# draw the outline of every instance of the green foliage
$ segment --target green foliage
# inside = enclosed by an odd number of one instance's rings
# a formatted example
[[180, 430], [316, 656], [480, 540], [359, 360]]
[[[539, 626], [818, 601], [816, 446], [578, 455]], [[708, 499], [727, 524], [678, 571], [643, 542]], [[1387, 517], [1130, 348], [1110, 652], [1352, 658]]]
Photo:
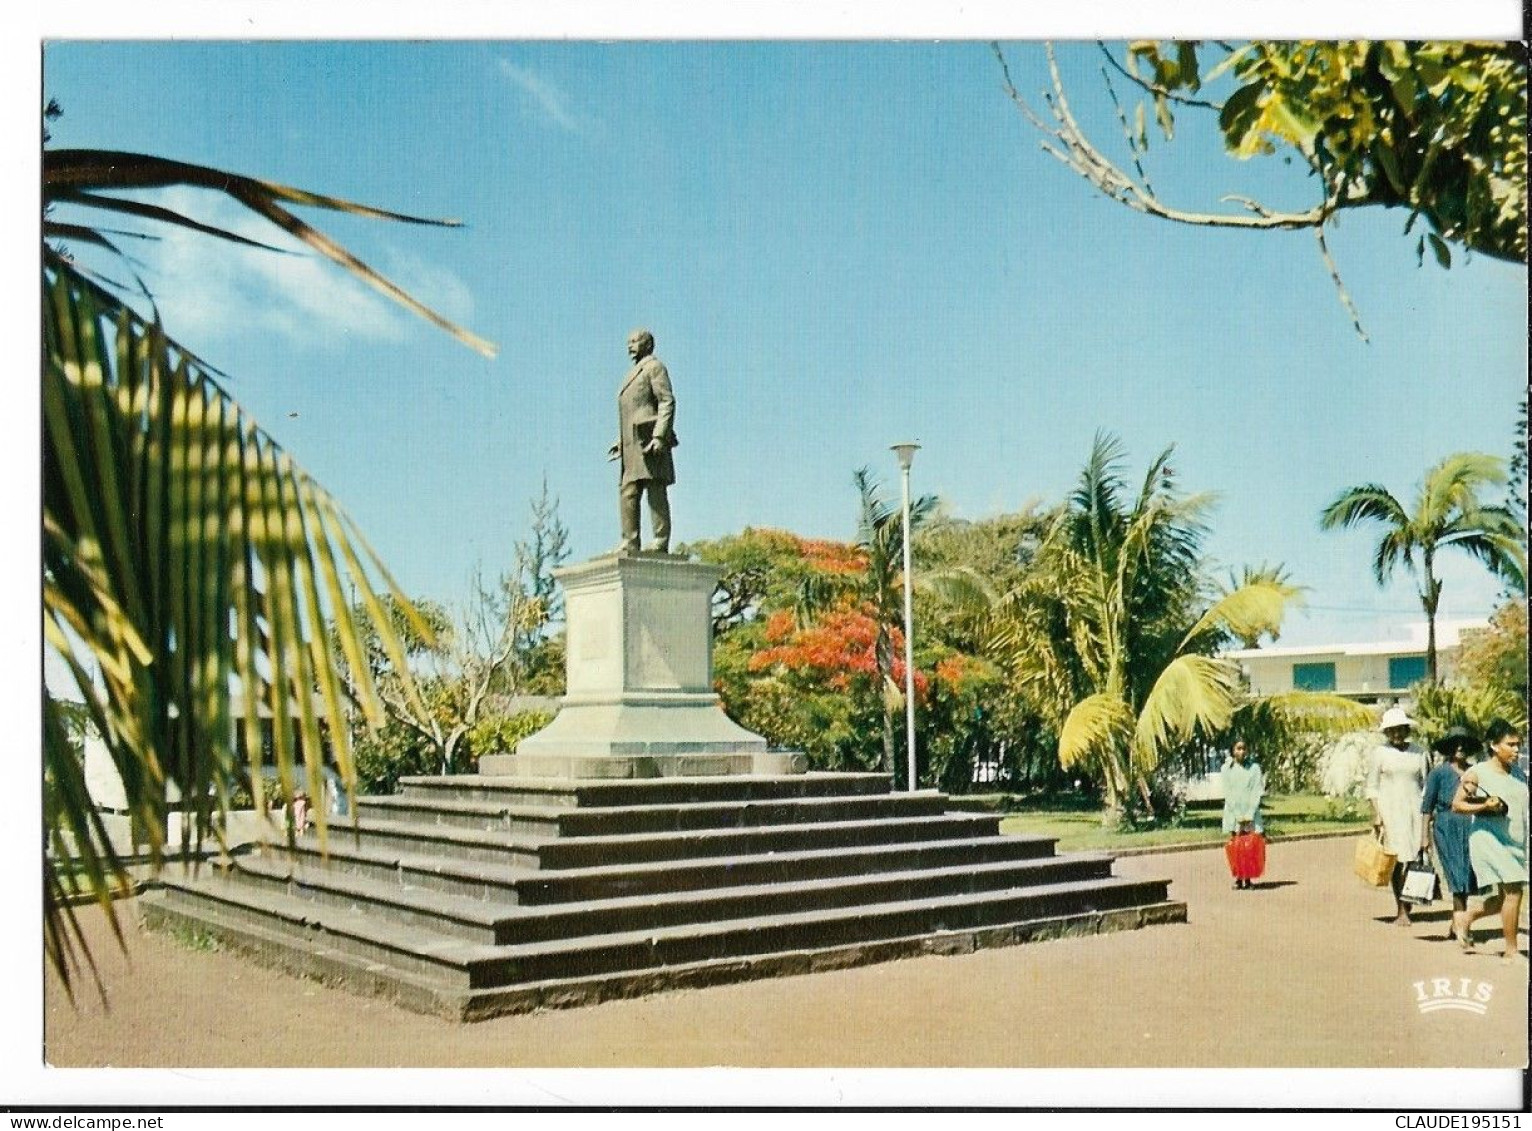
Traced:
[[1131, 490], [1123, 475], [1123, 450], [1117, 438], [1099, 433], [1074, 491], [1040, 545], [1033, 568], [1002, 604], [993, 637], [996, 653], [1038, 711], [1058, 731], [1060, 764], [1081, 769], [1102, 782], [1110, 808], [1124, 808], [1134, 794], [1152, 812], [1151, 772], [1176, 749], [1224, 728], [1233, 712], [1237, 687], [1232, 666], [1211, 656], [1233, 626], [1248, 631], [1271, 631], [1293, 591], [1268, 578], [1210, 601], [1201, 548], [1211, 496], [1180, 493], [1168, 449], [1150, 464], [1139, 489]]
[[[1072, 107], [1051, 43], [1043, 45], [1051, 82], [1040, 111], [1033, 108], [1014, 86], [1004, 53], [993, 43], [1010, 100], [1045, 138], [1042, 148], [1107, 198], [1143, 214], [1183, 224], [1257, 231], [1313, 230], [1326, 269], [1360, 336], [1367, 337], [1326, 242], [1325, 229], [1345, 210], [1396, 207], [1409, 213], [1402, 227], [1406, 236], [1423, 220], [1416, 242], [1417, 264], [1428, 250], [1443, 269], [1452, 263], [1451, 244], [1505, 261], [1526, 263], [1526, 52], [1521, 43], [1280, 42], [1211, 43], [1141, 41], [1129, 45], [1124, 56], [1100, 43], [1109, 65], [1101, 71], [1129, 153], [1128, 163], [1118, 162], [1084, 132]], [[1234, 194], [1215, 193], [1225, 206], [1212, 210], [1184, 207], [1161, 197], [1147, 173], [1149, 104], [1166, 141], [1174, 140], [1177, 113], [1211, 116], [1231, 157], [1275, 153], [1308, 166], [1316, 203], [1294, 210]], [[1147, 97], [1128, 112], [1116, 93], [1124, 79]]]
[[439, 769], [435, 747], [419, 731], [390, 719], [374, 731], [363, 731], [354, 741], [357, 792], [368, 795], [385, 795], [395, 793], [400, 777], [433, 774]]
[[1518, 410], [1513, 432], [1512, 453], [1507, 466], [1506, 508], [1525, 532], [1528, 521], [1528, 443], [1529, 439], [1528, 402], [1528, 393], [1524, 391]]
[[[253, 733], [260, 706], [276, 718], [297, 717], [297, 751], [282, 726], [272, 757], [288, 793], [301, 759], [307, 788], [318, 794], [323, 727], [337, 736], [334, 753], [343, 776], [352, 777], [351, 753], [340, 724], [350, 705], [377, 721], [382, 714], [343, 595], [348, 591], [370, 609], [394, 586], [360, 535], [338, 506], [240, 406], [200, 358], [169, 336], [157, 317], [141, 317], [115, 283], [79, 256], [118, 256], [113, 240], [124, 233], [64, 215], [82, 207], [131, 227], [175, 227], [243, 245], [254, 242], [181, 214], [142, 192], [184, 186], [225, 194], [363, 281], [490, 357], [494, 347], [432, 312], [288, 210], [292, 204], [378, 218], [433, 223], [218, 170], [123, 151], [45, 150], [42, 182], [42, 339], [43, 623], [46, 646], [67, 668], [125, 788], [131, 815], [158, 861], [171, 808], [185, 812], [183, 850], [210, 829], [240, 778], [235, 700], [243, 707], [253, 774], [265, 756]], [[89, 887], [101, 893], [122, 884], [124, 872], [90, 797], [60, 699], [43, 689], [43, 758], [48, 785], [49, 851], [44, 860], [46, 953], [67, 984], [78, 928], [60, 906], [65, 893], [54, 861], [73, 855]], [[321, 629], [327, 614], [340, 617], [334, 634]], [[381, 644], [397, 651], [397, 641], [385, 628]], [[344, 700], [339, 686], [349, 677], [353, 693]]]
[[1498, 718], [1506, 719], [1523, 732], [1528, 725], [1526, 698], [1505, 687], [1482, 684], [1450, 683], [1435, 684], [1425, 682], [1412, 689], [1414, 703], [1413, 716], [1417, 723], [1416, 740], [1429, 746], [1453, 726], [1464, 727], [1482, 740], [1489, 723]]
[[513, 684], [520, 685], [533, 667], [539, 667], [538, 657], [549, 627], [563, 621], [562, 597], [553, 572], [569, 558], [568, 531], [559, 514], [559, 499], [550, 495], [547, 479], [544, 475], [539, 496], [531, 500], [532, 520], [526, 537], [515, 540], [513, 572], [501, 578], [502, 598], [505, 615], [514, 620], [513, 670], [509, 678]]
[[1369, 708], [1340, 696], [1315, 692], [1295, 691], [1262, 697], [1245, 696], [1235, 712], [1226, 734], [1220, 738], [1219, 748], [1228, 747], [1236, 737], [1244, 739], [1262, 765], [1270, 789], [1289, 793], [1321, 790], [1321, 761], [1325, 748], [1338, 737], [1374, 725], [1375, 715]]
[[482, 719], [469, 729], [467, 736], [469, 763], [475, 767], [482, 756], [489, 754], [514, 754], [517, 743], [546, 727], [553, 719], [555, 713], [546, 711], [524, 711], [509, 715], [497, 715]]
[[[838, 658], [821, 660], [802, 641], [789, 613], [776, 613], [770, 627], [758, 621], [744, 623], [715, 642], [714, 681], [727, 712], [743, 726], [763, 735], [773, 746], [803, 751], [813, 769], [870, 771], [881, 767], [880, 733], [882, 713], [881, 683], [865, 640], [859, 642], [841, 641], [832, 653]], [[818, 637], [838, 637], [834, 631], [810, 622], [803, 631]], [[842, 668], [839, 657], [856, 658], [856, 669]]]
[[[714, 646], [714, 680], [728, 714], [780, 747], [805, 751], [813, 768], [871, 770], [884, 766], [883, 735], [902, 743], [902, 577], [898, 569], [882, 571], [897, 620], [888, 627], [887, 675], [879, 665], [877, 602], [871, 598], [866, 545], [803, 539], [779, 531], [752, 531], [690, 548], [729, 568], [714, 608], [723, 627]], [[984, 627], [968, 593], [1015, 577], [1030, 558], [1030, 543], [1044, 521], [1029, 512], [973, 524], [939, 520], [918, 528], [912, 550], [917, 562], [917, 748], [920, 779], [953, 793], [972, 789], [973, 762], [994, 763], [1009, 782], [1059, 781], [1063, 778], [1041, 723], [999, 668], [976, 655]], [[874, 489], [862, 496], [863, 516], [901, 525]], [[882, 550], [885, 560], [903, 551], [896, 543]], [[946, 587], [939, 582], [953, 577], [965, 584]]]
[[[429, 601], [415, 602], [428, 635], [418, 634], [399, 624], [395, 606], [381, 606], [385, 623], [393, 622], [405, 647], [395, 655], [375, 646], [373, 636], [379, 619], [353, 616], [363, 627], [367, 677], [376, 688], [391, 721], [411, 731], [434, 750], [435, 770], [444, 774], [470, 770], [477, 758], [470, 736], [474, 729], [495, 719], [503, 702], [520, 694], [560, 694], [563, 688], [563, 641], [546, 636], [551, 609], [557, 608], [552, 570], [567, 557], [567, 533], [558, 517], [558, 501], [549, 497], [546, 481], [539, 497], [533, 500], [530, 536], [516, 543], [514, 568], [492, 585], [476, 574], [473, 598], [454, 617], [446, 608]], [[423, 693], [407, 694], [408, 687], [423, 686]], [[387, 757], [380, 756], [374, 766], [387, 767]], [[388, 756], [403, 755], [393, 742]], [[386, 781], [386, 767], [374, 776]]]
[[1133, 823], [1175, 820], [1184, 806], [1182, 782], [1201, 765], [1205, 751], [1236, 727], [1262, 733], [1273, 749], [1308, 733], [1367, 721], [1367, 715], [1345, 700], [1301, 694], [1258, 700], [1244, 692], [1236, 666], [1216, 654], [1231, 641], [1252, 642], [1278, 633], [1284, 613], [1300, 594], [1279, 565], [1244, 570], [1221, 589], [1210, 584], [1202, 551], [1211, 496], [1180, 493], [1167, 450], [1152, 462], [1136, 493], [1124, 478], [1122, 445], [1113, 437], [1100, 434], [1067, 505], [1048, 530], [1026, 575], [999, 608], [992, 639], [996, 652], [1030, 705], [1056, 732], [1060, 766], [1100, 782], [1113, 819]]
[[1459, 678], [1470, 685], [1504, 691], [1523, 703], [1527, 701], [1529, 688], [1528, 669], [1528, 603], [1526, 597], [1516, 597], [1502, 604], [1491, 616], [1489, 626], [1483, 631], [1462, 633], [1457, 667]]
[[725, 569], [713, 599], [714, 634], [722, 634], [744, 623], [783, 610], [805, 611], [811, 606], [824, 605], [828, 592], [851, 586], [866, 567], [859, 554], [846, 543], [807, 539], [779, 530], [746, 528], [741, 534], [683, 545], [678, 550]]
[[[1212, 848], [1224, 840], [1219, 808], [1187, 809], [1176, 824], [1153, 827], [1117, 827], [1103, 825], [1097, 812], [1057, 805], [1027, 806], [1021, 811], [1005, 818], [1000, 826], [1003, 833], [1057, 836], [1060, 851], [1145, 849], [1184, 844], [1205, 844]], [[1285, 795], [1272, 793], [1262, 807], [1268, 838], [1363, 829], [1363, 811], [1332, 799], [1309, 794]]]
[[1226, 73], [1234, 88], [1215, 109], [1228, 153], [1242, 159], [1286, 149], [1314, 169], [1331, 210], [1376, 206], [1408, 209], [1407, 231], [1420, 217], [1431, 229], [1417, 240], [1417, 256], [1428, 248], [1441, 267], [1452, 262], [1445, 240], [1499, 259], [1526, 261], [1526, 53], [1519, 43], [1288, 42], [1256, 41], [1231, 46], [1187, 42], [1131, 44], [1126, 55], [1127, 71], [1145, 80], [1168, 141], [1178, 92], [1197, 93]]

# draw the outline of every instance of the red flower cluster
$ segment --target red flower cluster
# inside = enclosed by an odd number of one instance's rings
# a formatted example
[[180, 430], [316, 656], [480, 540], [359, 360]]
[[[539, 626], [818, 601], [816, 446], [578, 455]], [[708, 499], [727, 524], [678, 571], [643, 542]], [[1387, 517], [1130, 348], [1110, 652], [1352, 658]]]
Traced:
[[796, 620], [794, 615], [791, 611], [781, 610], [770, 614], [765, 625], [765, 636], [770, 643], [779, 644], [789, 639], [796, 630]]
[[975, 691], [993, 682], [996, 677], [995, 669], [984, 661], [966, 653], [955, 653], [937, 662], [935, 669], [936, 678], [955, 692], [968, 692]]
[[865, 573], [867, 566], [865, 552], [853, 544], [828, 540], [800, 539], [799, 550], [807, 566], [821, 572], [846, 575], [855, 575]]
[[[805, 629], [793, 631], [791, 614], [777, 613], [768, 620], [766, 635], [776, 646], [757, 652], [748, 662], [749, 671], [759, 671], [778, 665], [789, 670], [823, 673], [829, 686], [838, 690], [847, 690], [856, 675], [877, 676], [876, 644], [878, 629], [876, 620], [862, 612], [838, 611], [826, 615], [820, 623]], [[902, 633], [891, 629], [894, 678], [902, 687], [905, 676]], [[929, 678], [917, 670], [915, 676], [917, 698], [926, 694]]]

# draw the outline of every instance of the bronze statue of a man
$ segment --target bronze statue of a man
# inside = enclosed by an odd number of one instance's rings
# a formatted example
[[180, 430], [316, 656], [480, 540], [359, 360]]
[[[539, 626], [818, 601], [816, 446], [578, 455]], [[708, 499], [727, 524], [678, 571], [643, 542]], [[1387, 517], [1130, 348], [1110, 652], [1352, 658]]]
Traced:
[[634, 363], [618, 393], [619, 437], [609, 450], [609, 459], [620, 461], [621, 470], [619, 498], [622, 538], [621, 553], [637, 553], [640, 543], [640, 496], [647, 494], [654, 540], [651, 550], [668, 554], [671, 525], [667, 489], [675, 480], [671, 449], [678, 445], [673, 427], [675, 402], [667, 369], [654, 354], [654, 337], [646, 330], [636, 330], [629, 336], [627, 346]]

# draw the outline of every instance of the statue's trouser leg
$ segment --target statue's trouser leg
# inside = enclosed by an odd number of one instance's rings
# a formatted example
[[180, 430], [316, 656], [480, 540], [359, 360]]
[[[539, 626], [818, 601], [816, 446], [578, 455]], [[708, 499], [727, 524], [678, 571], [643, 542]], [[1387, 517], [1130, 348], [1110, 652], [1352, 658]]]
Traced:
[[635, 553], [639, 550], [640, 536], [640, 498], [645, 486], [645, 480], [621, 484], [619, 492], [620, 525], [622, 540], [621, 547], [624, 552]]
[[671, 523], [667, 484], [656, 480], [648, 480], [646, 485], [653, 532], [655, 542], [654, 549], [662, 553], [669, 553], [669, 547]]

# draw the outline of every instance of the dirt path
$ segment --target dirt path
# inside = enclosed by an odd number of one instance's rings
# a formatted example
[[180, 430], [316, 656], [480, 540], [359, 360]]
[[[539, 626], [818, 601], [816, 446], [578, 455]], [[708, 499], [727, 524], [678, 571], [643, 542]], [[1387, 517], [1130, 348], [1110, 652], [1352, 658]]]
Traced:
[[[1444, 911], [1403, 930], [1381, 920], [1393, 906], [1386, 890], [1366, 889], [1350, 875], [1350, 838], [1273, 845], [1264, 889], [1231, 891], [1218, 851], [1122, 858], [1119, 872], [1172, 877], [1172, 895], [1189, 904], [1189, 924], [693, 991], [466, 1025], [449, 1023], [259, 968], [232, 954], [191, 949], [163, 936], [131, 931], [128, 956], [118, 951], [96, 912], [87, 913], [110, 998], [109, 1011], [87, 992], [73, 1007], [50, 978], [45, 1001], [46, 1059], [53, 1066], [276, 1067], [400, 1066], [643, 1067], [1276, 1067], [1461, 1066], [1515, 1068], [1526, 1065], [1527, 973], [1525, 933], [1516, 959], [1499, 958], [1498, 920], [1480, 923], [1481, 953], [1467, 957], [1446, 941]], [[1453, 1008], [1420, 1012], [1415, 982], [1430, 996], [1434, 979], [1490, 997], [1483, 1016]]]

